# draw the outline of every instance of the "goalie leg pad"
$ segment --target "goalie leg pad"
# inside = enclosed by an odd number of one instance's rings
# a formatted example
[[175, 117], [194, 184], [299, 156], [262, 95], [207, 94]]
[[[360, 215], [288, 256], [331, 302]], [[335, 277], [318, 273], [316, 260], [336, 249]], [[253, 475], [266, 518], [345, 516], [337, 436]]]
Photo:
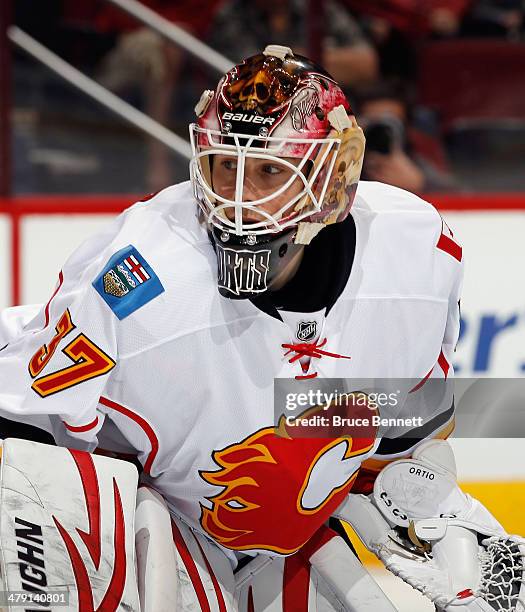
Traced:
[[177, 566], [176, 580], [178, 584], [177, 589], [177, 602], [175, 607], [162, 608], [160, 612], [186, 612], [200, 610], [209, 610], [213, 612], [235, 612], [234, 595], [235, 586], [232, 566], [227, 556], [217, 545], [201, 534], [192, 529], [184, 522], [178, 518], [172, 516], [172, 521], [171, 525]]
[[177, 557], [172, 538], [171, 517], [166, 502], [156, 491], [146, 487], [140, 487], [137, 493], [137, 505], [135, 521], [135, 538], [137, 562], [137, 574], [141, 612], [157, 612], [170, 609], [175, 611], [178, 601], [179, 592], [177, 577]]
[[135, 574], [134, 533], [133, 525], [138, 474], [134, 465], [114, 459], [18, 439], [6, 439], [3, 444], [0, 477], [0, 555], [1, 591], [23, 591], [29, 595], [36, 592], [51, 598], [49, 607], [38, 606], [41, 610], [55, 609], [55, 601], [64, 612], [108, 606], [115, 610], [139, 610], [139, 600]]
[[178, 518], [171, 516], [166, 502], [160, 494], [151, 488], [143, 486], [137, 492], [136, 533], [137, 571], [141, 607], [139, 612], [178, 612], [203, 610], [231, 611], [233, 604], [233, 574], [230, 562], [218, 547], [202, 535], [192, 530], [188, 525]]
[[258, 612], [284, 612], [291, 609], [309, 612], [396, 612], [396, 609], [371, 576], [361, 564], [343, 539], [327, 528], [322, 528], [299, 552], [287, 557], [269, 557], [260, 555], [240, 570], [236, 575], [237, 588], [236, 599], [239, 610], [254, 610]]

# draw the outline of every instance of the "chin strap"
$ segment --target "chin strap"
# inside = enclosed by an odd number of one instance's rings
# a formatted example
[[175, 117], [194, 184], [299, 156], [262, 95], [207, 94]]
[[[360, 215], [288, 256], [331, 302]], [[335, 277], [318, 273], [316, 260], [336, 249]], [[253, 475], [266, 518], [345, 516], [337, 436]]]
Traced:
[[[289, 363], [292, 363], [304, 357], [321, 359], [324, 356], [335, 358], [351, 359], [351, 357], [338, 354], [322, 350], [321, 347], [325, 346], [327, 340], [325, 337], [318, 345], [317, 341], [313, 343], [285, 343], [281, 345], [283, 349], [287, 349], [285, 357], [292, 353], [296, 353], [289, 358]], [[313, 378], [317, 376], [317, 372], [307, 375], [299, 375], [294, 378], [298, 379]], [[301, 364], [304, 372], [306, 372], [308, 368], [308, 364]]]

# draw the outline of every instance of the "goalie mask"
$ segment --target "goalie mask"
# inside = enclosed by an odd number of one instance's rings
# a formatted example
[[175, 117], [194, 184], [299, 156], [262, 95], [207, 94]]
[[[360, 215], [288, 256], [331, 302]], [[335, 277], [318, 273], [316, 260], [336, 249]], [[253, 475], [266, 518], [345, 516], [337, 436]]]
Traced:
[[228, 72], [220, 81], [216, 91], [205, 91], [196, 107], [197, 121], [189, 127], [193, 155], [190, 165], [191, 181], [218, 257], [219, 290], [222, 295], [233, 298], [250, 298], [264, 292], [303, 246], [308, 244], [326, 225], [342, 221], [347, 217], [354, 199], [364, 154], [364, 136], [356, 122], [345, 95], [335, 81], [322, 69], [303, 57], [294, 55], [290, 48], [271, 45], [261, 54], [248, 58]]

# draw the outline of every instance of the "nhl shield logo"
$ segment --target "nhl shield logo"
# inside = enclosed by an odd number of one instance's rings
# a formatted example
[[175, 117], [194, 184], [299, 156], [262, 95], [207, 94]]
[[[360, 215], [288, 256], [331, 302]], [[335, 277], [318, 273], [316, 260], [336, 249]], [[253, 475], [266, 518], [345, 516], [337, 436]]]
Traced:
[[297, 339], [301, 341], [306, 342], [313, 340], [315, 338], [317, 331], [317, 321], [300, 321], [298, 324], [296, 334]]

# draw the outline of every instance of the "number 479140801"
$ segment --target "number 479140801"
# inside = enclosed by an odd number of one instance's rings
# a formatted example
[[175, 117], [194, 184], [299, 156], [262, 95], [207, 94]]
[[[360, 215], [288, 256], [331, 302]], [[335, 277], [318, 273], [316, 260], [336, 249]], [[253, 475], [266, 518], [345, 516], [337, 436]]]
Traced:
[[40, 397], [46, 397], [91, 379], [107, 373], [115, 366], [115, 361], [84, 334], [80, 333], [61, 350], [73, 363], [64, 368], [37, 378], [52, 358], [61, 341], [75, 329], [70, 313], [67, 309], [60, 318], [55, 328], [55, 334], [49, 343], [42, 345], [31, 358], [28, 366], [29, 372], [34, 381], [31, 387]]

